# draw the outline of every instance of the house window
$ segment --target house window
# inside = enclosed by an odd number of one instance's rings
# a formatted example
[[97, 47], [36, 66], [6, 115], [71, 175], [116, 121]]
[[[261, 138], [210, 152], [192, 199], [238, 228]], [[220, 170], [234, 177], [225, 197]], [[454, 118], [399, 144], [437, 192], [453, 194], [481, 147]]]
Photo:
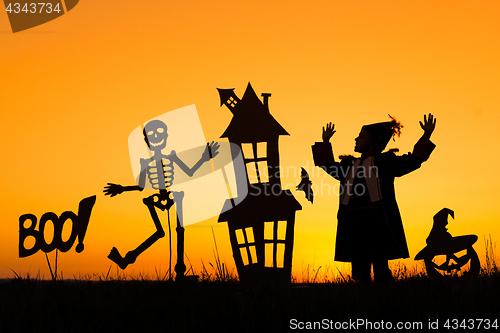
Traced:
[[243, 154], [245, 160], [250, 159], [254, 159], [253, 146], [253, 144], [251, 143], [242, 143], [241, 145]]
[[240, 255], [242, 259], [243, 265], [247, 265], [257, 263], [257, 258], [255, 240], [252, 226], [247, 228], [237, 229], [235, 230], [236, 238], [240, 252]]
[[234, 108], [238, 101], [231, 96], [231, 98], [230, 96], [226, 103], [232, 108]]
[[267, 142], [257, 142], [255, 143], [242, 143], [241, 145], [247, 172], [248, 178], [250, 184], [263, 183], [269, 182], [269, 174], [267, 156]]
[[257, 158], [263, 158], [267, 159], [267, 142], [258, 142], [257, 145]]
[[264, 232], [265, 254], [265, 267], [271, 267], [280, 268], [284, 267], [284, 257], [285, 249], [286, 233], [287, 221], [271, 221], [264, 223]]

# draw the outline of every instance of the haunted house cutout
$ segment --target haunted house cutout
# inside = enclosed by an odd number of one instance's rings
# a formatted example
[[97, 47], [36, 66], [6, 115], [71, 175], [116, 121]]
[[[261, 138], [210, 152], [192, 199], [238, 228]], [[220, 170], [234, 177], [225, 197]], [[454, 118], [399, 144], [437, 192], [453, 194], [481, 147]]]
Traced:
[[[242, 99], [236, 96], [233, 89], [218, 89], [222, 105], [226, 105], [233, 114], [233, 118], [222, 136], [242, 149], [246, 170], [246, 177], [248, 184], [248, 193], [244, 200], [233, 208], [233, 200], [227, 200], [218, 221], [228, 223], [230, 241], [237, 270], [241, 283], [290, 283], [294, 235], [295, 211], [303, 209], [290, 191], [281, 188], [278, 140], [280, 135], [290, 135], [269, 112], [268, 100], [271, 94], [262, 94], [263, 102], [259, 99], [249, 82]], [[239, 186], [237, 196], [243, 196]]]

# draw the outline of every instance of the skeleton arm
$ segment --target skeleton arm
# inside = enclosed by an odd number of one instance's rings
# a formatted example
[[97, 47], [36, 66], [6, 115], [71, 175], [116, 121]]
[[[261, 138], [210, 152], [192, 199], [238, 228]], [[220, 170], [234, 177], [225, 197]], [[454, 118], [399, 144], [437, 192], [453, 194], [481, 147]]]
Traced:
[[123, 192], [127, 191], [131, 191], [138, 190], [142, 192], [143, 188], [139, 186], [123, 186], [118, 184], [110, 183], [106, 183], [108, 184], [103, 191], [105, 195], [109, 195], [112, 197]]
[[174, 162], [190, 177], [206, 162], [217, 155], [219, 154], [218, 149], [220, 144], [212, 142], [209, 145], [207, 142], [207, 146], [199, 161], [192, 167], [190, 168], [181, 160], [178, 158], [176, 154], [172, 154], [172, 161]]
[[103, 191], [105, 195], [109, 195], [112, 197], [127, 191], [141, 191], [143, 190], [145, 186], [146, 176], [146, 170], [144, 166], [145, 162], [147, 166], [147, 160], [145, 160], [141, 159], [141, 172], [139, 178], [139, 185], [129, 186], [123, 186], [118, 184], [110, 183], [106, 183], [109, 185], [105, 187]]

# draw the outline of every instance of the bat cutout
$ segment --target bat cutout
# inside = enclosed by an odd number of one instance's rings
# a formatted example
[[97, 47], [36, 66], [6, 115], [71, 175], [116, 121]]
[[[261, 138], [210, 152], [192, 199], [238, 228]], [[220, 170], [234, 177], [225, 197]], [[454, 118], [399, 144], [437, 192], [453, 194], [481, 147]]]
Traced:
[[309, 176], [307, 172], [304, 168], [301, 168], [301, 181], [296, 187], [297, 191], [304, 191], [306, 199], [312, 203], [313, 203], [313, 195], [314, 195], [313, 191], [311, 187], [312, 185], [312, 181], [310, 181]]

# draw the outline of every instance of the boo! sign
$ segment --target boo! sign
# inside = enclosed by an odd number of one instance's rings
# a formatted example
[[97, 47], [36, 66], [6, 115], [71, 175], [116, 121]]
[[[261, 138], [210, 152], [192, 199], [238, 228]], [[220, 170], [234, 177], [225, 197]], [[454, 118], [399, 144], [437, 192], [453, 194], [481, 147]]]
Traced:
[[[78, 243], [75, 249], [78, 253], [82, 252], [84, 248], [83, 242], [90, 218], [92, 209], [96, 200], [96, 195], [84, 199], [80, 201], [78, 215], [71, 211], [65, 211], [59, 216], [52, 212], [47, 212], [41, 216], [38, 226], [38, 230], [35, 230], [38, 221], [36, 216], [32, 214], [24, 214], [19, 219], [19, 258], [26, 257], [34, 254], [40, 250], [47, 253], [57, 249], [62, 252], [68, 252], [78, 237]], [[44, 236], [45, 227], [48, 222], [52, 223], [54, 227], [54, 235], [51, 242], [47, 243]], [[62, 232], [64, 224], [70, 221], [72, 222], [72, 229], [70, 237], [67, 241], [62, 241]], [[24, 244], [26, 238], [32, 236], [35, 240], [35, 245], [31, 248], [27, 250]]]

